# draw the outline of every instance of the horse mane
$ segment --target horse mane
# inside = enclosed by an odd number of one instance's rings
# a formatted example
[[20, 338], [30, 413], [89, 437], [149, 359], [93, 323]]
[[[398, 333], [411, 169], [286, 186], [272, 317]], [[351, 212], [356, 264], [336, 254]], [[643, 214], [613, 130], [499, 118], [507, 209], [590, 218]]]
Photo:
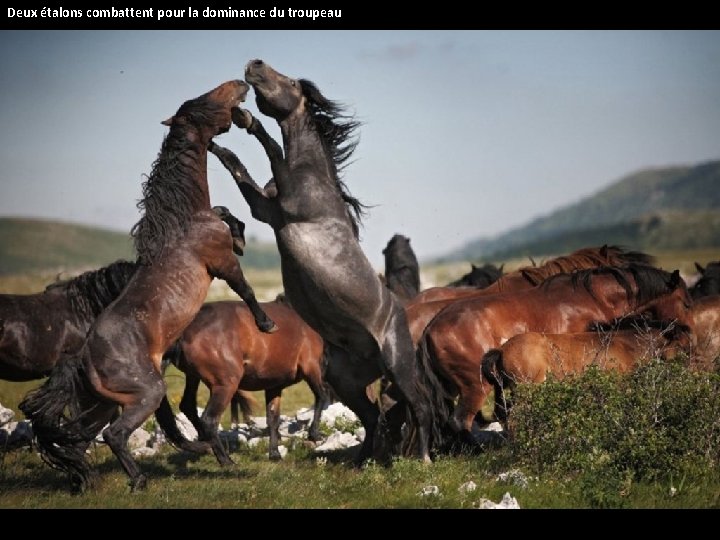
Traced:
[[72, 279], [54, 283], [45, 288], [46, 292], [61, 288], [68, 298], [71, 308], [76, 315], [84, 319], [94, 319], [113, 301], [118, 297], [135, 273], [137, 267], [136, 263], [120, 260], [102, 268], [86, 272]]
[[499, 268], [492, 264], [486, 264], [481, 267], [475, 267], [473, 264], [471, 271], [464, 275], [459, 279], [449, 283], [447, 286], [451, 287], [472, 286], [476, 287], [480, 285], [488, 286], [502, 277], [503, 273], [502, 266]]
[[[622, 267], [610, 266], [604, 266], [575, 271], [568, 274], [558, 274], [549, 278], [540, 285], [545, 288], [560, 280], [570, 278], [573, 287], [582, 286], [593, 298], [597, 299], [592, 289], [592, 281], [595, 276], [602, 275], [611, 275], [626, 292], [627, 297], [637, 305], [641, 305], [669, 292], [672, 274], [660, 269], [646, 265], [632, 263]], [[637, 289], [634, 294], [632, 286], [628, 280], [628, 274], [633, 278]]]
[[306, 79], [300, 79], [299, 83], [303, 94], [306, 99], [309, 116], [321, 140], [323, 147], [330, 158], [329, 162], [332, 164], [332, 173], [343, 200], [348, 208], [348, 212], [356, 239], [359, 235], [359, 227], [367, 206], [351, 195], [346, 185], [341, 178], [341, 174], [357, 146], [358, 140], [354, 137], [361, 123], [345, 112], [346, 107], [339, 102], [326, 99], [314, 83]]
[[207, 189], [195, 180], [199, 174], [204, 174], [196, 166], [202, 149], [196, 142], [192, 142], [186, 137], [187, 125], [206, 125], [222, 110], [221, 106], [202, 97], [187, 101], [178, 109], [169, 132], [163, 140], [159, 154], [152, 166], [152, 171], [142, 186], [143, 197], [137, 204], [137, 208], [144, 214], [131, 230], [139, 264], [151, 265], [161, 256], [164, 250], [172, 241], [185, 235], [189, 229], [197, 209], [208, 202]]
[[606, 246], [582, 248], [568, 255], [549, 260], [540, 266], [527, 266], [518, 270], [524, 278], [535, 287], [550, 277], [559, 273], [567, 273], [591, 267], [604, 266], [623, 266], [631, 264], [644, 265], [650, 265], [654, 263], [654, 257], [638, 251], [629, 251], [622, 247], [613, 245]]

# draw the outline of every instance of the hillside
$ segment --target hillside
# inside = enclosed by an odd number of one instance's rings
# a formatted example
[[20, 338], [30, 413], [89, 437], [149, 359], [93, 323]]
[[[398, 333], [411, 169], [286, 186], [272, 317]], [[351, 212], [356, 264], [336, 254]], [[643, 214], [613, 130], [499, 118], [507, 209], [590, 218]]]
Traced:
[[443, 259], [474, 259], [565, 252], [569, 249], [605, 243], [617, 243], [640, 249], [695, 247], [720, 247], [720, 160], [693, 166], [643, 170], [621, 179], [599, 192], [576, 203], [534, 220], [525, 225], [493, 238], [478, 238]]
[[[0, 274], [14, 274], [61, 269], [68, 270], [102, 266], [119, 259], [135, 259], [130, 234], [90, 226], [39, 219], [13, 218], [0, 217]], [[257, 242], [249, 239], [245, 254], [241, 260], [244, 267], [273, 268], [279, 266], [279, 255], [274, 244]]]

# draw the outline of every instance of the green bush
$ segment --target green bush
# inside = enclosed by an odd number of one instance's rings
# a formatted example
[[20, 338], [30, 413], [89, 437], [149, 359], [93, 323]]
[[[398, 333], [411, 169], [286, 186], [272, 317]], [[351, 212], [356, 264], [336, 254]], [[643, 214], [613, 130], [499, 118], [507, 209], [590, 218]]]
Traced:
[[662, 481], [688, 473], [697, 475], [720, 466], [720, 374], [692, 371], [677, 362], [651, 361], [628, 376], [593, 368], [576, 377], [560, 381], [551, 379], [540, 385], [519, 385], [515, 394], [515, 405], [511, 413], [511, 451], [518, 461], [538, 474], [550, 473], [577, 475], [582, 491], [591, 506], [622, 506], [621, 495], [629, 490], [633, 481]]

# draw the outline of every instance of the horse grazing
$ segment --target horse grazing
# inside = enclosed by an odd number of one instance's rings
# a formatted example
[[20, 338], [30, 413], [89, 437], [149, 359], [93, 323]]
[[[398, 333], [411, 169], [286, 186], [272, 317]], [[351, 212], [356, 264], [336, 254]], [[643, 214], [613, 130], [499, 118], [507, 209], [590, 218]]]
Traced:
[[0, 379], [18, 382], [34, 380], [47, 376], [62, 355], [71, 355], [78, 352], [93, 321], [119, 295], [135, 273], [136, 263], [124, 261], [117, 261], [100, 269], [86, 272], [72, 279], [51, 284], [41, 293], [26, 295], [0, 294]]
[[720, 294], [720, 261], [715, 261], [707, 264], [704, 268], [699, 264], [695, 263], [696, 268], [701, 275], [700, 279], [690, 288], [690, 292], [693, 298], [697, 299], [702, 297]]
[[[220, 417], [238, 390], [265, 391], [267, 422], [270, 433], [269, 458], [278, 461], [281, 457], [278, 449], [281, 393], [283, 389], [303, 380], [307, 382], [315, 398], [314, 415], [308, 435], [309, 440], [316, 441], [321, 439], [319, 429], [321, 412], [328, 400], [322, 375], [326, 361], [323, 339], [303, 321], [288, 304], [276, 301], [261, 304], [263, 309], [280, 328], [277, 332], [270, 334], [258, 332], [249, 309], [245, 303], [228, 301], [205, 304], [174, 346], [166, 353], [166, 357], [186, 375], [185, 390], [179, 407], [197, 429], [200, 441], [209, 441], [214, 454], [221, 464], [233, 463], [217, 435]], [[201, 380], [210, 390], [210, 396], [201, 419], [197, 413], [197, 390]], [[165, 415], [158, 415], [159, 423], [167, 433], [174, 433], [173, 425], [166, 428]], [[240, 404], [246, 399], [241, 395]]]
[[[102, 431], [104, 439], [129, 477], [132, 490], [143, 488], [148, 481], [127, 449], [128, 438], [159, 406], [166, 390], [160, 367], [163, 354], [192, 320], [204, 301], [213, 277], [224, 279], [248, 304], [260, 329], [271, 331], [277, 328], [259, 306], [233, 252], [233, 241], [229, 230], [210, 206], [207, 181], [207, 147], [212, 137], [227, 131], [231, 125], [231, 109], [244, 100], [249, 87], [242, 81], [230, 81], [201, 96], [185, 102], [173, 117], [163, 123], [170, 127], [149, 177], [143, 185], [143, 198], [137, 205], [144, 213], [131, 231], [138, 257], [138, 266], [133, 277], [118, 298], [97, 317], [80, 352], [75, 356], [57, 364], [44, 385], [28, 394], [19, 407], [30, 418], [41, 454], [47, 463], [69, 473], [74, 489], [85, 490], [90, 478], [90, 469], [85, 457], [85, 449], [108, 421], [110, 426]], [[123, 411], [116, 415], [118, 405]]]
[[471, 263], [471, 271], [460, 278], [448, 284], [447, 287], [473, 287], [477, 289], [483, 289], [495, 282], [503, 276], [504, 263], [499, 268], [491, 264], [486, 264], [481, 267], [476, 266]]
[[397, 295], [401, 301], [408, 301], [418, 294], [420, 287], [419, 264], [416, 256], [410, 245], [410, 238], [396, 233], [390, 240], [382, 252], [385, 257], [385, 275], [386, 286]]
[[507, 416], [512, 403], [505, 390], [513, 390], [517, 383], [543, 383], [549, 374], [558, 379], [580, 373], [592, 364], [601, 368], [626, 373], [633, 371], [639, 365], [653, 358], [669, 359], [689, 350], [686, 331], [673, 323], [636, 322], [637, 328], [613, 329], [589, 332], [558, 334], [530, 332], [514, 336], [498, 348], [492, 349], [485, 354], [482, 360], [482, 375], [494, 388], [496, 417], [503, 422], [507, 422]]
[[475, 416], [480, 410], [491, 388], [490, 384], [481, 374], [481, 361], [484, 354], [516, 335], [528, 332], [561, 333], [583, 332], [592, 321], [606, 322], [625, 315], [649, 312], [654, 320], [673, 321], [693, 329], [691, 306], [693, 302], [677, 270], [672, 274], [649, 266], [631, 265], [622, 268], [602, 267], [558, 275], [529, 290], [458, 301], [443, 309], [428, 325], [419, 344], [418, 353], [439, 371], [453, 393], [460, 396], [449, 426], [464, 439], [472, 441], [470, 433]]
[[379, 417], [378, 406], [366, 397], [365, 387], [382, 374], [387, 375], [406, 397], [419, 427], [419, 454], [429, 462], [428, 438], [437, 425], [437, 406], [444, 406], [441, 386], [430, 369], [416, 364], [405, 315], [400, 303], [380, 281], [358, 243], [358, 223], [364, 206], [349, 193], [339, 174], [356, 147], [352, 137], [358, 125], [339, 104], [325, 98], [312, 82], [288, 77], [277, 72], [261, 60], [251, 60], [246, 67], [246, 79], [254, 89], [259, 111], [277, 120], [282, 134], [284, 151], [267, 133], [260, 122], [246, 111], [239, 110], [234, 117], [236, 124], [256, 137], [269, 157], [274, 178], [262, 189], [256, 184], [233, 152], [215, 145], [210, 148], [232, 174], [254, 217], [273, 226], [280, 253], [284, 290], [297, 313], [331, 345], [346, 352], [332, 356], [325, 377], [339, 398], [357, 414], [366, 430], [366, 436], [357, 458], [359, 464], [372, 454]]

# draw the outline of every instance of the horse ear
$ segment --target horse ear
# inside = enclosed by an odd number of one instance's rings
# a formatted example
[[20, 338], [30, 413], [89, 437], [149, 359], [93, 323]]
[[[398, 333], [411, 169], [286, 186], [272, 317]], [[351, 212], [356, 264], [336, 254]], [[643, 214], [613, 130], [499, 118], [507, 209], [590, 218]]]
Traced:
[[677, 288], [680, 284], [682, 280], [680, 273], [678, 269], [676, 269], [671, 275], [670, 282], [670, 286], [673, 288]]
[[167, 119], [161, 122], [161, 124], [169, 127], [170, 126], [171, 126], [174, 120], [174, 116], [172, 116]]
[[702, 274], [706, 273], [705, 272], [705, 268], [702, 267], [699, 263], [695, 262], [695, 266], [698, 272]]
[[499, 273], [501, 273], [502, 275], [504, 268], [504, 262], [498, 269]]
[[478, 269], [478, 267], [472, 263], [471, 264], [471, 268], [473, 271]]
[[602, 257], [607, 257], [608, 255], [608, 246], [609, 245], [605, 244], [600, 248], [599, 252]]

